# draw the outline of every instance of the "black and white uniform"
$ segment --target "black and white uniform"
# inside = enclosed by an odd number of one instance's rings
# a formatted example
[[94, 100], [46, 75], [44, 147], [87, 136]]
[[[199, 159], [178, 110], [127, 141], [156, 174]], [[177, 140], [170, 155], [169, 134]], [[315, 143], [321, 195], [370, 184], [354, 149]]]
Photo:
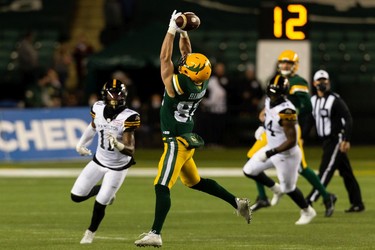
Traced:
[[105, 105], [103, 101], [98, 101], [93, 106], [91, 110], [91, 114], [96, 127], [96, 132], [98, 136], [98, 143], [95, 155], [91, 161], [87, 164], [78, 177], [71, 191], [72, 194], [79, 196], [84, 196], [88, 195], [92, 188], [102, 179], [102, 182], [100, 190], [96, 197], [97, 202], [106, 206], [114, 196], [121, 186], [127, 174], [129, 167], [134, 164], [133, 157], [121, 153], [116, 149], [111, 147], [106, 135], [110, 133], [116, 137], [118, 141], [122, 141], [122, 136], [123, 132], [136, 129], [140, 124], [140, 117], [138, 113], [130, 109], [126, 108], [122, 111], [113, 119], [105, 119], [104, 114]]
[[[267, 145], [257, 151], [251, 159], [244, 165], [243, 170], [245, 174], [255, 176], [267, 169], [275, 167], [278, 179], [279, 179], [281, 191], [284, 193], [288, 193], [295, 190], [298, 177], [298, 170], [302, 156], [301, 151], [297, 144], [293, 147], [285, 151], [276, 154], [272, 156], [264, 162], [258, 160], [258, 156], [266, 151], [277, 147], [285, 141], [287, 140], [284, 129], [280, 124], [281, 117], [283, 116], [282, 111], [288, 109], [296, 111], [295, 106], [288, 100], [270, 109], [270, 99], [268, 96], [265, 101], [265, 120], [267, 140]], [[296, 134], [298, 130], [298, 124], [296, 124]]]
[[[343, 140], [350, 142], [352, 130], [352, 116], [346, 104], [338, 94], [328, 90], [322, 98], [316, 95], [312, 96], [311, 100], [313, 108], [312, 114], [315, 121], [315, 125], [318, 136], [323, 141], [323, 154], [319, 170], [319, 176], [324, 186], [327, 186], [332, 178], [335, 171], [337, 169], [342, 177], [349, 196], [350, 203], [356, 205], [362, 204], [362, 199], [359, 185], [353, 173], [351, 165], [347, 155], [339, 150], [340, 144]], [[314, 188], [306, 198], [313, 202], [317, 200], [319, 196], [319, 192]], [[309, 124], [310, 129], [314, 124]]]

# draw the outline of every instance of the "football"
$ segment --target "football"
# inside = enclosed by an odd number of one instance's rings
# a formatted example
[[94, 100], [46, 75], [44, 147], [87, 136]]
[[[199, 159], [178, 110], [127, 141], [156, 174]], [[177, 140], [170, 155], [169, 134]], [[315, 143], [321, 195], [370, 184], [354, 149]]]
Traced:
[[185, 31], [190, 31], [196, 29], [200, 26], [200, 19], [195, 13], [191, 12], [184, 12], [178, 17], [177, 17], [175, 21], [177, 26], [181, 29]]

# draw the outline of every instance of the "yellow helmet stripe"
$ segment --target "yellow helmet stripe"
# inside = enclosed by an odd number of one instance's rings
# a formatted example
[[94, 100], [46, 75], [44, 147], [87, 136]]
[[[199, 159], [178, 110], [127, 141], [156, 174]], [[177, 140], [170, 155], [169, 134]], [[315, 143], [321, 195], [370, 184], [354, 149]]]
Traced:
[[115, 79], [113, 79], [113, 84], [112, 82], [113, 88], [117, 88], [116, 87], [117, 80]]

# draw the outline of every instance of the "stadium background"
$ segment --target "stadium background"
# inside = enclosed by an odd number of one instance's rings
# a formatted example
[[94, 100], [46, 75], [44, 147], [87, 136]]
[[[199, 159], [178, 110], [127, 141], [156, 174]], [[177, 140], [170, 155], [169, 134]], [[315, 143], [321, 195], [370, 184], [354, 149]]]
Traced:
[[[164, 91], [159, 75], [159, 56], [160, 46], [165, 33], [169, 17], [173, 9], [196, 12], [202, 18], [202, 26], [190, 35], [195, 50], [207, 54], [213, 62], [225, 61], [229, 75], [235, 77], [242, 73], [247, 62], [257, 62], [257, 46], [264, 23], [260, 20], [261, 8], [265, 3], [278, 4], [286, 1], [241, 1], [237, 0], [195, 1], [175, 1], [171, 0], [159, 1], [146, 0], [134, 1], [125, 1], [128, 12], [121, 25], [117, 26], [107, 25], [110, 21], [106, 12], [119, 1], [62, 0], [46, 1], [13, 1], [1, 1], [0, 30], [0, 83], [3, 89], [12, 89], [0, 94], [2, 109], [12, 108], [13, 94], [17, 93], [17, 86], [22, 85], [18, 73], [16, 49], [20, 36], [28, 30], [33, 30], [36, 34], [41, 63], [47, 66], [51, 63], [55, 49], [64, 41], [73, 44], [83, 30], [97, 51], [88, 58], [87, 68], [88, 72], [84, 91], [87, 95], [98, 92], [103, 83], [115, 69], [128, 71], [139, 90], [141, 101], [145, 102], [152, 93]], [[375, 38], [374, 2], [370, 0], [354, 1], [317, 1], [287, 1], [290, 3], [301, 3], [308, 8], [309, 16], [309, 28], [308, 33], [311, 57], [308, 68], [310, 74], [318, 69], [325, 69], [330, 73], [334, 90], [341, 94], [350, 108], [354, 119], [353, 144], [373, 144], [375, 136], [371, 129], [375, 126]], [[245, 118], [231, 117], [226, 139], [226, 146], [248, 146], [252, 141], [252, 134], [257, 126], [257, 117]], [[69, 79], [68, 86], [75, 86], [74, 76]]]

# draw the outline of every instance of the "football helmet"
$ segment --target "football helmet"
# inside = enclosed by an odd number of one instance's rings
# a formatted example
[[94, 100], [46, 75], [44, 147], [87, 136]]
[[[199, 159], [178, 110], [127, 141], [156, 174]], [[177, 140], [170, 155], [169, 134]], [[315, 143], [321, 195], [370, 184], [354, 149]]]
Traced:
[[297, 53], [291, 50], [285, 50], [279, 55], [278, 60], [277, 68], [279, 73], [285, 77], [288, 77], [293, 75], [297, 72], [299, 64], [299, 57]]
[[267, 95], [270, 97], [279, 97], [287, 95], [289, 87], [289, 83], [288, 79], [279, 74], [278, 74], [271, 78], [267, 87]]
[[115, 110], [117, 109], [125, 106], [126, 102], [127, 93], [127, 89], [125, 85], [121, 81], [116, 79], [112, 79], [104, 84], [104, 85], [101, 92], [102, 98], [106, 105], [110, 107]]
[[178, 71], [182, 74], [184, 74], [190, 78], [194, 83], [199, 84], [200, 84], [205, 81], [208, 80], [211, 75], [212, 70], [210, 61], [209, 60], [205, 55], [198, 53], [189, 53], [181, 58], [179, 61], [178, 66]]

